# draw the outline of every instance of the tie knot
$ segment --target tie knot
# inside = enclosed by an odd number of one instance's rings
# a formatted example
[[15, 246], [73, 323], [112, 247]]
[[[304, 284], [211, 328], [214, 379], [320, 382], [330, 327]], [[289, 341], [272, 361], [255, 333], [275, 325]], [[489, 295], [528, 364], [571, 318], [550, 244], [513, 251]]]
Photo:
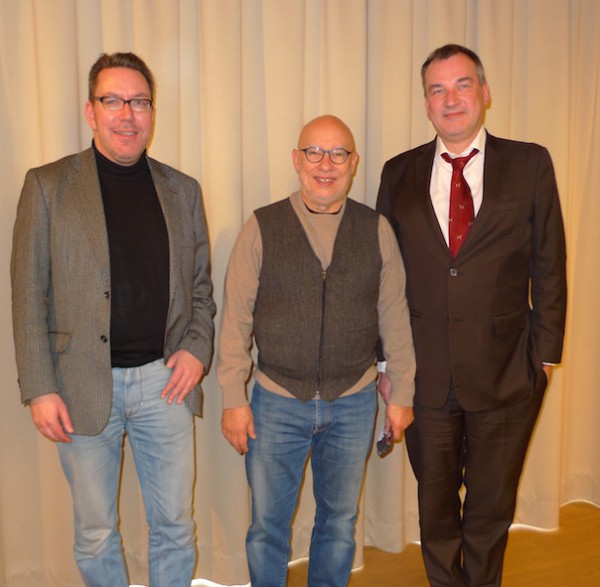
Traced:
[[463, 157], [459, 157], [453, 158], [447, 153], [442, 153], [442, 158], [451, 164], [454, 170], [462, 171], [466, 165], [473, 156], [478, 153], [478, 149], [474, 148], [469, 155]]

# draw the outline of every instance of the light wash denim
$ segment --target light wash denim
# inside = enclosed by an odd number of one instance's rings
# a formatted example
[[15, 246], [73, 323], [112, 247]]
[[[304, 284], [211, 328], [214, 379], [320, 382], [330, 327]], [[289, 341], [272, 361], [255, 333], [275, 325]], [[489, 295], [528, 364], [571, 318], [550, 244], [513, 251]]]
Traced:
[[284, 587], [287, 583], [287, 566], [290, 554], [291, 523], [296, 507], [305, 463], [310, 452], [313, 475], [316, 511], [309, 556], [308, 587], [345, 587], [348, 583], [355, 549], [354, 532], [365, 465], [372, 443], [377, 404], [375, 383], [370, 384], [358, 393], [329, 402], [317, 399], [304, 402], [272, 393], [255, 383], [251, 403], [256, 429], [256, 440], [251, 439], [246, 457], [247, 476], [252, 492], [252, 523], [245, 540], [252, 587]]
[[159, 396], [171, 373], [162, 359], [137, 368], [113, 368], [113, 402], [111, 416], [105, 429], [97, 436], [72, 435], [72, 443], [59, 443], [59, 452], [63, 468], [72, 491], [75, 523], [75, 557], [86, 587], [127, 587], [129, 583], [118, 527], [117, 501], [120, 478], [124, 433], [129, 437], [141, 487], [149, 530], [149, 587], [190, 587], [196, 560], [195, 527], [192, 517], [192, 495], [195, 471], [193, 416], [186, 404], [169, 404]]

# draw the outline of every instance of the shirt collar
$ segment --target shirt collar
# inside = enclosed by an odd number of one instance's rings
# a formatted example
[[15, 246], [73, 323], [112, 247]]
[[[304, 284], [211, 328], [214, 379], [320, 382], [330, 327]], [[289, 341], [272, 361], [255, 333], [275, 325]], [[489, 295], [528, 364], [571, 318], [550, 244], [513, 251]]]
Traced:
[[453, 158], [458, 156], [459, 157], [468, 155], [472, 150], [474, 148], [478, 149], [480, 155], [485, 152], [485, 148], [487, 133], [483, 125], [472, 142], [461, 154], [457, 155], [449, 152], [441, 139], [437, 135], [436, 142], [436, 146], [435, 157], [437, 157], [444, 153], [448, 153]]

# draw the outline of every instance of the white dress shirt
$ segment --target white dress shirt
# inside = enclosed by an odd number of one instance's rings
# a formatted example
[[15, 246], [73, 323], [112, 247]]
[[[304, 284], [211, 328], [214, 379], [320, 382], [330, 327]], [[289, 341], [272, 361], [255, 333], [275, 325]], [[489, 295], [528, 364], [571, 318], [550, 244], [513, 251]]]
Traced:
[[447, 153], [452, 158], [468, 156], [474, 147], [479, 151], [466, 165], [463, 172], [465, 178], [470, 188], [473, 200], [475, 218], [477, 216], [483, 200], [483, 176], [485, 152], [486, 130], [482, 127], [472, 143], [462, 153], [457, 155], [448, 151], [442, 140], [438, 137], [436, 141], [436, 148], [430, 184], [430, 195], [433, 207], [446, 243], [449, 244], [449, 220], [450, 188], [452, 173], [452, 165], [441, 157], [443, 153]]

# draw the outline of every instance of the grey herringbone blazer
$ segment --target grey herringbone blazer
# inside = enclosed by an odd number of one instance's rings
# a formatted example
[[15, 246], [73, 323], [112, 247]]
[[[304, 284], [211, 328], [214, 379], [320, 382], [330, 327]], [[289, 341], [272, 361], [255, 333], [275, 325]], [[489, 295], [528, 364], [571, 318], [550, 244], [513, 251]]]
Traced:
[[[108, 242], [101, 194], [93, 149], [88, 150], [27, 172], [18, 208], [14, 232], [11, 272], [13, 288], [13, 320], [16, 356], [22, 400], [26, 402], [39, 395], [58, 392], [67, 405], [76, 434], [98, 434], [108, 422], [112, 400], [112, 382], [109, 339], [111, 290]], [[166, 359], [179, 348], [189, 351], [208, 367], [212, 353], [214, 304], [209, 269], [209, 246], [200, 186], [196, 180], [150, 158], [149, 165], [167, 226], [170, 255], [170, 301], [166, 329], [164, 355]], [[202, 391], [199, 385], [186, 397], [186, 404], [197, 414], [201, 408]]]

